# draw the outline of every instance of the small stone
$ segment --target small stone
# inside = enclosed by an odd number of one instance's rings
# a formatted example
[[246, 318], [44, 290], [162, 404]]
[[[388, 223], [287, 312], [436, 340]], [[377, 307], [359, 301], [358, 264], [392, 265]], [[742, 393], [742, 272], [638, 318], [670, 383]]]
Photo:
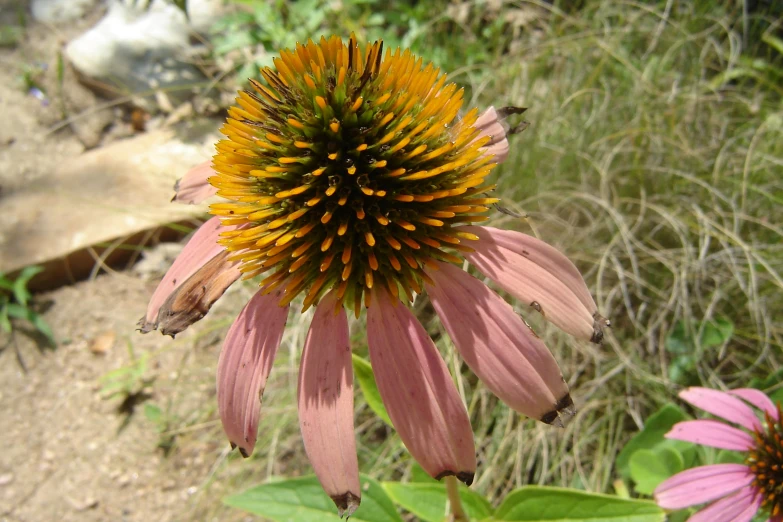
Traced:
[[0, 474], [0, 487], [5, 486], [9, 484], [14, 480], [14, 476], [13, 474], [9, 472], [9, 473]]
[[67, 499], [68, 503], [72, 506], [75, 511], [80, 512], [85, 511], [89, 509], [93, 509], [97, 507], [99, 503], [97, 499], [88, 496], [85, 500], [77, 500], [70, 498]]
[[90, 351], [94, 354], [99, 355], [104, 355], [111, 350], [114, 345], [116, 338], [116, 334], [112, 329], [99, 335], [93, 339], [89, 346]]

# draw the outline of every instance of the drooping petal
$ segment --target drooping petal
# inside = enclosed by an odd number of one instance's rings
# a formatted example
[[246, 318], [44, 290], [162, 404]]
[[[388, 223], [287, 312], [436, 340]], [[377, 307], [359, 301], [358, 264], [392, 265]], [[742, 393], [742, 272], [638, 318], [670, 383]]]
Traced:
[[490, 141], [483, 147], [484, 153], [493, 155], [495, 163], [501, 163], [507, 158], [509, 151], [509, 145], [504, 126], [501, 124], [499, 115], [494, 107], [489, 107], [479, 116], [473, 126], [481, 131], [477, 137], [490, 136]]
[[704, 503], [720, 498], [750, 484], [755, 476], [748, 466], [740, 464], [718, 464], [692, 468], [677, 474], [661, 483], [655, 490], [655, 499], [660, 506], [666, 509], [679, 509]]
[[490, 390], [514, 410], [535, 419], [562, 425], [558, 412], [564, 410], [573, 414], [573, 406], [568, 387], [554, 358], [546, 347], [503, 299], [481, 282], [459, 268], [447, 263], [438, 263], [440, 270], [427, 270], [435, 285], [427, 284], [427, 292], [443, 324], [466, 363]]
[[438, 479], [453, 474], [468, 485], [472, 483], [476, 467], [475, 450], [472, 431], [467, 413], [445, 364], [429, 336], [409, 309], [376, 285], [373, 294], [372, 305], [368, 308], [367, 325], [370, 357], [380, 393], [393, 425], [411, 454], [430, 475]]
[[209, 184], [207, 180], [211, 176], [215, 174], [212, 168], [212, 162], [211, 160], [198, 165], [186, 173], [185, 176], [176, 182], [175, 187], [176, 193], [172, 200], [180, 203], [193, 204], [201, 203], [201, 202], [217, 193], [217, 189]]
[[754, 440], [748, 433], [718, 421], [710, 420], [692, 420], [678, 423], [664, 436], [667, 438], [686, 441], [717, 448], [738, 451], [746, 451], [754, 447]]
[[146, 333], [156, 328], [158, 315], [161, 306], [166, 301], [173, 291], [203, 266], [226, 248], [217, 244], [220, 232], [236, 228], [222, 226], [219, 218], [213, 217], [201, 225], [195, 232], [167, 272], [154, 292], [148, 305], [146, 315], [138, 322], [141, 332]]
[[740, 399], [722, 391], [699, 387], [692, 387], [679, 392], [679, 397], [692, 405], [718, 417], [737, 424], [750, 430], [754, 430], [761, 427], [760, 421], [751, 408]]
[[264, 295], [259, 291], [248, 302], [229, 330], [219, 359], [217, 373], [217, 395], [219, 411], [224, 430], [232, 446], [238, 446], [243, 457], [249, 457], [255, 446], [262, 394], [284, 331], [289, 307], [277, 306], [283, 291]]
[[570, 259], [554, 247], [543, 241], [527, 234], [491, 227], [467, 226], [462, 229], [475, 234], [485, 241], [490, 241], [523, 257], [547, 271], [557, 278], [575, 294], [583, 305], [593, 313], [598, 311], [594, 300], [580, 272]]
[[530, 236], [516, 232], [503, 231], [490, 227], [472, 227], [461, 227], [466, 232], [475, 234], [479, 239], [468, 244], [476, 251], [464, 254], [466, 258], [484, 274], [504, 289], [539, 312], [548, 320], [566, 332], [578, 338], [598, 343], [604, 338], [602, 329], [606, 322], [597, 312], [596, 307], [575, 267], [557, 250]]
[[762, 411], [768, 414], [775, 420], [779, 420], [779, 413], [777, 408], [771, 399], [767, 395], [760, 391], [755, 389], [744, 388], [729, 391], [729, 393], [746, 401]]
[[717, 501], [696, 513], [689, 518], [687, 522], [750, 522], [758, 511], [762, 503], [763, 497], [755, 488], [748, 486], [733, 495], [729, 496]]
[[162, 334], [174, 336], [202, 318], [207, 314], [211, 307], [223, 294], [241, 275], [237, 261], [229, 261], [229, 252], [223, 251], [214, 257], [173, 291], [160, 308], [156, 324]]
[[322, 298], [316, 310], [306, 339], [301, 361], [298, 382], [298, 401], [299, 423], [307, 455], [324, 490], [333, 500], [337, 506], [339, 516], [350, 516], [359, 506], [361, 493], [354, 433], [353, 386], [352, 362], [346, 313], [342, 307], [335, 313], [336, 300], [333, 291]]

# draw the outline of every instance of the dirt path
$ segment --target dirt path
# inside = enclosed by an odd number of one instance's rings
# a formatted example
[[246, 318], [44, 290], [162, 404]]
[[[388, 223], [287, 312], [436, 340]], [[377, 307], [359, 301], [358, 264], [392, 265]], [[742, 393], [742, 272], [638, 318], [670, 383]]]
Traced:
[[[28, 372], [24, 372], [10, 346], [0, 354], [0, 439], [3, 449], [0, 455], [0, 521], [163, 521], [204, 519], [203, 507], [219, 503], [219, 491], [203, 490], [213, 467], [223, 461], [227, 446], [219, 442], [216, 423], [207, 421], [198, 434], [184, 438], [168, 458], [164, 458], [156, 425], [143, 415], [143, 404], [130, 417], [118, 411], [122, 396], [107, 400], [99, 391], [107, 383], [100, 378], [116, 368], [133, 368], [127, 344], [131, 342], [136, 357], [156, 353], [144, 377], [156, 379], [148, 404], [167, 404], [169, 399], [189, 396], [190, 400], [177, 403], [183, 412], [198, 410], [198, 404], [210, 405], [214, 402], [211, 373], [218, 345], [192, 350], [193, 341], [184, 338], [168, 343], [160, 336], [141, 336], [134, 331], [134, 324], [149, 295], [150, 285], [126, 275], [107, 275], [41, 296], [54, 304], [45, 317], [63, 343], [57, 350], [40, 352], [32, 341], [21, 335], [14, 337]], [[113, 346], [98, 341], [108, 352], [95, 354], [90, 348], [96, 339], [107, 340], [114, 334]], [[205, 503], [204, 494], [214, 499]]]
[[[242, 289], [233, 289], [218, 303], [209, 318], [173, 340], [157, 333], [143, 336], [134, 330], [160, 274], [145, 279], [132, 272], [108, 274], [35, 297], [37, 301], [51, 304], [44, 316], [61, 345], [55, 350], [40, 350], [34, 341], [21, 333], [11, 338], [0, 332], [0, 522], [86, 522], [97, 521], [150, 522], [218, 520], [251, 520], [245, 514], [223, 507], [219, 499], [243, 486], [248, 475], [261, 468], [228, 454], [228, 448], [215, 411], [214, 372], [222, 337], [241, 306]], [[70, 127], [50, 132], [61, 116], [52, 101], [46, 105], [25, 91], [23, 76], [31, 73], [50, 86], [59, 48], [102, 16], [98, 10], [91, 18], [61, 27], [46, 27], [28, 20], [24, 38], [15, 48], [0, 48], [0, 110], [5, 124], [0, 126], [0, 199], [34, 182], [46, 187], [57, 164], [83, 153], [85, 146]], [[96, 99], [73, 82], [68, 113], [79, 116], [80, 133], [90, 126], [89, 107]], [[0, 23], [16, 24], [15, 9], [5, 9], [10, 0], [0, 0]], [[0, 215], [0, 232], [13, 231], [19, 216]], [[131, 414], [119, 409], [131, 393], [141, 399]], [[122, 392], [111, 398], [104, 388], [116, 384]], [[96, 127], [85, 132], [99, 132], [105, 123], [97, 120]], [[167, 455], [159, 445], [171, 447]]]

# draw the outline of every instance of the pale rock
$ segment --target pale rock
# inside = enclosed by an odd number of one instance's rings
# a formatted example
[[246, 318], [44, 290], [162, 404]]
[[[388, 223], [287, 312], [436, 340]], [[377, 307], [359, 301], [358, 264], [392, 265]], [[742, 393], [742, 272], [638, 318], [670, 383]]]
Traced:
[[111, 0], [107, 14], [97, 25], [67, 45], [66, 50], [67, 57], [82, 73], [95, 78], [109, 77], [118, 70], [118, 60], [125, 60], [129, 57], [140, 57], [147, 53], [176, 52], [184, 50], [189, 46], [189, 38], [191, 31], [206, 31], [217, 16], [220, 6], [219, 0], [188, 0], [188, 8], [190, 23], [183, 12], [170, 2], [163, 0], [152, 0], [149, 7], [145, 9], [142, 2], [133, 3], [129, 1]]
[[96, 0], [32, 0], [30, 7], [32, 16], [36, 21], [47, 24], [67, 22], [77, 20], [81, 18], [97, 3]]
[[65, 50], [66, 57], [82, 75], [98, 82], [89, 82], [109, 96], [124, 94], [136, 95], [134, 103], [153, 113], [156, 107], [166, 112], [171, 112], [190, 98], [195, 88], [205, 80], [203, 72], [191, 63], [191, 35], [195, 32], [205, 32], [217, 18], [222, 7], [220, 0], [188, 0], [189, 18], [171, 2], [166, 0], [151, 0], [146, 9], [143, 2], [133, 2], [129, 0], [109, 0], [107, 13], [95, 26], [68, 44]]

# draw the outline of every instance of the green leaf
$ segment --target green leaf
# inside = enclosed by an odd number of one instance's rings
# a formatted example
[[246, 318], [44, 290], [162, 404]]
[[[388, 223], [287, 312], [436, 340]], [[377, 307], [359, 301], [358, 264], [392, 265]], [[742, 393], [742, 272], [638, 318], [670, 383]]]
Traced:
[[683, 354], [675, 357], [671, 360], [668, 370], [669, 379], [673, 382], [683, 385], [691, 384], [694, 380], [696, 367], [694, 358], [692, 354]]
[[540, 522], [548, 521], [567, 522], [583, 521], [596, 522], [662, 522], [665, 518], [665, 512], [653, 502], [633, 499], [623, 499], [618, 497], [562, 488], [534, 486], [526, 486], [510, 493], [504, 500], [494, 515], [494, 521], [517, 521]]
[[[703, 323], [694, 329], [694, 334], [701, 329], [701, 333], [699, 338], [701, 347], [706, 349], [721, 346], [727, 342], [732, 336], [734, 332], [734, 323], [727, 318], [717, 317]], [[678, 321], [674, 326], [668, 335], [665, 341], [665, 348], [671, 353], [686, 356], [691, 356], [696, 345], [693, 335], [687, 328], [683, 321]]]
[[16, 301], [23, 306], [27, 306], [29, 300], [31, 295], [27, 289], [28, 282], [36, 275], [44, 270], [43, 267], [37, 266], [29, 266], [24, 268], [16, 279], [13, 284], [13, 291]]
[[379, 393], [372, 368], [369, 362], [355, 354], [352, 354], [353, 369], [358, 382], [366, 401], [368, 405], [387, 425], [392, 426], [392, 424]]
[[626, 478], [630, 477], [630, 459], [633, 453], [640, 449], [652, 449], [658, 444], [664, 441], [664, 435], [677, 423], [686, 420], [686, 416], [682, 409], [672, 403], [668, 403], [649, 417], [645, 423], [644, 429], [629, 440], [617, 456], [615, 463], [616, 468], [622, 476]]
[[9, 319], [7, 309], [5, 306], [0, 309], [0, 326], [5, 332], [10, 334], [12, 330], [12, 326]]
[[5, 309], [10, 317], [29, 321], [31, 312], [30, 310], [22, 305], [15, 303], [10, 303], [6, 305]]
[[419, 464], [413, 461], [411, 468], [410, 482], [419, 482], [438, 483], [438, 481], [430, 476]]
[[686, 354], [691, 352], [692, 348], [692, 340], [685, 327], [685, 323], [682, 321], [678, 321], [673, 327], [665, 339], [665, 347], [668, 352], [676, 354]]
[[[382, 486], [391, 499], [405, 509], [420, 519], [429, 522], [441, 522], [446, 518], [447, 494], [445, 483], [413, 483], [383, 482]], [[470, 518], [482, 520], [492, 515], [492, 509], [490, 503], [479, 494], [460, 484], [459, 493], [463, 507]]]
[[[334, 502], [325, 494], [316, 477], [309, 476], [260, 485], [240, 493], [227, 497], [222, 501], [226, 504], [277, 522], [317, 522], [340, 521]], [[353, 522], [402, 522], [396, 509], [380, 484], [372, 478], [361, 475], [362, 493], [361, 505], [351, 517]]]
[[163, 417], [162, 411], [160, 407], [154, 404], [150, 403], [144, 403], [144, 414], [147, 419], [152, 422], [159, 425]]
[[57, 343], [53, 333], [50, 327], [43, 319], [40, 315], [34, 312], [30, 311], [29, 314], [29, 320], [38, 331], [43, 335], [44, 335], [52, 347], [56, 347]]
[[734, 332], [734, 324], [729, 319], [718, 317], [704, 324], [701, 336], [701, 345], [705, 348], [709, 348], [721, 346], [727, 342], [732, 336]]
[[721, 450], [716, 454], [715, 462], [720, 464], [724, 463], [743, 464], [745, 463], [745, 459], [744, 455], [736, 451], [725, 450]]
[[773, 387], [783, 381], [783, 368], [781, 368], [762, 379], [755, 377], [750, 380], [747, 386], [751, 388], [762, 390]]
[[629, 462], [631, 477], [635, 483], [635, 490], [640, 494], [651, 495], [659, 484], [684, 469], [684, 459], [675, 448], [663, 446], [654, 450], [640, 449], [633, 453]]

